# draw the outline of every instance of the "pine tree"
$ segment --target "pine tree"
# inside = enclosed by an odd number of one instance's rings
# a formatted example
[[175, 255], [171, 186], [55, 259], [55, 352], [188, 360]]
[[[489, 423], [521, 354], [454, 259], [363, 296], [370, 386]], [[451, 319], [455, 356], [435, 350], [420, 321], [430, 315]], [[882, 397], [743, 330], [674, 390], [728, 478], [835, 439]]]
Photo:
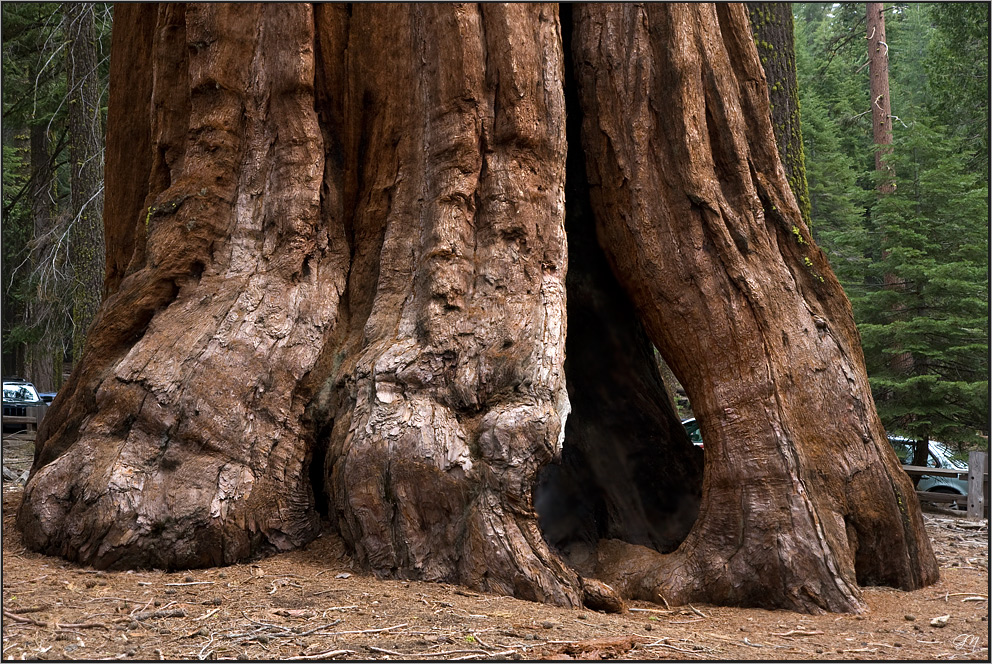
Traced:
[[862, 37], [859, 33], [864, 17], [852, 13], [845, 7], [832, 8], [821, 4], [801, 4], [795, 17], [797, 72], [802, 110], [802, 129], [814, 237], [827, 254], [836, 273], [849, 294], [857, 292], [863, 284], [868, 257], [865, 212], [868, 204], [870, 181], [865, 172], [870, 164], [870, 116], [864, 112], [868, 103], [866, 76], [856, 71], [863, 60]]
[[[75, 250], [88, 243], [103, 224], [100, 213], [93, 205], [94, 181], [99, 188], [99, 169], [91, 167], [102, 160], [102, 140], [90, 140], [89, 157], [69, 158], [69, 110], [81, 106], [70, 100], [67, 83], [67, 59], [73, 50], [64, 38], [67, 32], [83, 24], [67, 15], [61, 3], [4, 3], [2, 9], [3, 31], [3, 76], [4, 158], [3, 167], [3, 369], [5, 374], [23, 374], [45, 390], [60, 388], [63, 358], [71, 354], [73, 322], [78, 329], [86, 325], [73, 320], [70, 296], [78, 292], [71, 283], [80, 252]], [[95, 106], [105, 93], [108, 71], [107, 58], [111, 13], [108, 3], [86, 4], [95, 33], [81, 40], [97, 54], [83, 73], [88, 82], [90, 124], [94, 129], [102, 125], [103, 109]], [[76, 197], [88, 203], [89, 229], [73, 223], [79, 215], [69, 212], [73, 191], [70, 162], [83, 163], [90, 172], [89, 195], [77, 190]], [[102, 293], [102, 260], [90, 271], [97, 299]], [[76, 3], [67, 7], [77, 12], [82, 5]]]
[[[925, 64], [939, 35], [930, 29], [928, 6], [910, 5], [891, 12], [889, 42], [893, 55], [893, 89], [895, 152], [890, 160], [898, 175], [896, 192], [879, 200], [871, 212], [876, 223], [886, 231], [881, 236], [881, 259], [870, 265], [869, 281], [877, 284], [888, 278], [889, 287], [870, 291], [855, 301], [877, 407], [888, 429], [924, 441], [936, 439], [960, 443], [977, 442], [976, 432], [987, 431], [988, 401], [988, 179], [971, 166], [976, 161], [975, 145], [959, 133], [959, 126], [943, 124], [928, 111], [934, 107]], [[913, 363], [901, 366], [892, 360], [902, 356], [912, 356]]]
[[[887, 430], [923, 441], [934, 439], [960, 443], [977, 442], [988, 432], [988, 171], [975, 165], [987, 162], [987, 121], [984, 110], [978, 123], [972, 110], [987, 108], [988, 47], [971, 50], [973, 62], [962, 62], [959, 44], [988, 43], [988, 9], [924, 5], [886, 6], [890, 69], [893, 152], [887, 160], [897, 174], [895, 192], [878, 199], [870, 131], [870, 106], [864, 47], [864, 18], [856, 16], [857, 5], [798, 5], [796, 10], [797, 61], [803, 110], [803, 128], [815, 232], [853, 302], [878, 409]], [[914, 361], [902, 370], [892, 359], [910, 355]], [[965, 82], [955, 90], [950, 87], [955, 77]]]

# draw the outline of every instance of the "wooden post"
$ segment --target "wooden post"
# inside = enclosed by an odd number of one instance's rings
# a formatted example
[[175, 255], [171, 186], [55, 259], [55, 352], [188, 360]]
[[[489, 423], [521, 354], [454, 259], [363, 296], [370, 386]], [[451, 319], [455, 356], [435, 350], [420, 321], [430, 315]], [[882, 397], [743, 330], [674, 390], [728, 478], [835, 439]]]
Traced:
[[967, 513], [969, 518], [980, 518], [987, 517], [989, 504], [988, 453], [971, 451], [969, 455], [968, 504]]

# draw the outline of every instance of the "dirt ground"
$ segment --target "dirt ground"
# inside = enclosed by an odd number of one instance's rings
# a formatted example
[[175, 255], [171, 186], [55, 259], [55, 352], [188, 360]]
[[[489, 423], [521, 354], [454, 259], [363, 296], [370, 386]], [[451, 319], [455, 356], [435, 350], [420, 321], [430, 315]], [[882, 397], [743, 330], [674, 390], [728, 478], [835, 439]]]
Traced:
[[[626, 614], [606, 614], [584, 609], [566, 609], [493, 595], [481, 594], [451, 585], [374, 579], [352, 568], [341, 540], [328, 532], [304, 549], [230, 567], [169, 573], [160, 571], [99, 572], [26, 550], [13, 524], [24, 486], [16, 480], [3, 482], [2, 659], [121, 659], [405, 660], [542, 659], [826, 660], [877, 659], [886, 660], [989, 659], [988, 520], [972, 521], [943, 510], [924, 514], [941, 567], [940, 582], [914, 593], [873, 587], [864, 591], [870, 609], [866, 615], [804, 615], [790, 612], [708, 606], [664, 607], [634, 601]], [[4, 464], [18, 477], [30, 464], [30, 442], [4, 439]]]

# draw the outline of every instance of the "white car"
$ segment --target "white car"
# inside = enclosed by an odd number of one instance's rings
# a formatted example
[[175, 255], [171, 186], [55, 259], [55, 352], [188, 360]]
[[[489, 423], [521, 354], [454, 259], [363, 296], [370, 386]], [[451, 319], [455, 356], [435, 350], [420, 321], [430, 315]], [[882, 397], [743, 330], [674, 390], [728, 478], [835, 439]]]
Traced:
[[47, 411], [48, 405], [38, 393], [33, 384], [19, 378], [3, 379], [2, 386], [2, 427], [4, 432], [11, 431], [22, 431], [28, 429], [37, 429]]

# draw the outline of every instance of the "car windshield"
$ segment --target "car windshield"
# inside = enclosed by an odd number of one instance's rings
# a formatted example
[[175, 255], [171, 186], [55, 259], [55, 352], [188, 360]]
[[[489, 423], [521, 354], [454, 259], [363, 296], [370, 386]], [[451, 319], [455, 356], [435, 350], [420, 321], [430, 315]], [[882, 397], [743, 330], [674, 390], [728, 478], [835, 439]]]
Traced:
[[931, 443], [932, 446], [941, 452], [946, 462], [954, 468], [967, 470], [968, 467], [967, 463], [959, 459], [954, 456], [954, 451], [942, 444], [936, 443]]
[[26, 401], [37, 402], [41, 400], [38, 394], [33, 386], [29, 384], [17, 384], [3, 383], [3, 400], [8, 401]]

